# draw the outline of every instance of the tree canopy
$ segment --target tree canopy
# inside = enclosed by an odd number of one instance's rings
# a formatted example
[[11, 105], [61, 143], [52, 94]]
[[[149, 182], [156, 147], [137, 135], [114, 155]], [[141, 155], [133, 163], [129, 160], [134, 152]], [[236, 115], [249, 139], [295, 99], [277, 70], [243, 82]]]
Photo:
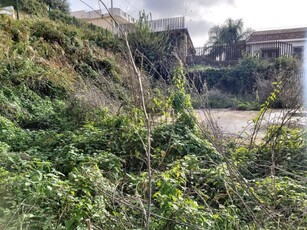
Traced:
[[250, 29], [244, 29], [244, 24], [242, 19], [235, 20], [230, 18], [228, 19], [227, 19], [223, 25], [217, 25], [213, 27], [209, 30], [209, 41], [208, 43], [212, 45], [225, 44], [229, 45], [234, 44], [245, 39], [251, 34], [252, 30]]
[[56, 9], [61, 11], [65, 13], [69, 13], [70, 9], [70, 5], [68, 1], [69, 0], [39, 0], [39, 1], [43, 2], [49, 6], [53, 9]]

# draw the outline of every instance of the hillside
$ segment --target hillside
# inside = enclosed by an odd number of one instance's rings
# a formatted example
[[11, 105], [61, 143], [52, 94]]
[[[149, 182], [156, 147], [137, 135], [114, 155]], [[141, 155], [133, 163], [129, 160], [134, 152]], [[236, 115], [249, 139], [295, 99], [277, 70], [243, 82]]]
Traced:
[[[116, 45], [116, 40], [106, 31], [99, 31], [91, 30], [90, 27], [82, 29], [45, 19], [40, 20], [30, 19], [19, 21], [14, 21], [8, 18], [4, 18], [1, 22], [1, 79], [9, 91], [17, 87], [24, 87], [24, 91], [33, 95], [39, 101], [36, 103], [46, 103], [53, 107], [54, 105], [52, 99], [63, 100], [71, 97], [72, 101], [77, 101], [82, 104], [86, 100], [90, 100], [88, 104], [92, 104], [93, 107], [98, 106], [106, 106], [113, 110], [117, 110], [121, 103], [128, 103], [131, 99], [131, 94], [133, 83], [133, 79], [129, 70], [129, 64], [121, 54], [108, 51], [119, 49]], [[18, 112], [26, 110], [25, 105], [20, 104], [18, 98], [14, 102], [12, 98], [7, 98], [3, 95], [13, 106], [9, 109], [11, 118], [16, 120]], [[17, 119], [27, 119], [20, 117]], [[26, 120], [22, 121], [27, 124]]]
[[[188, 229], [307, 229], [306, 211], [306, 151], [305, 131], [301, 129], [291, 129], [285, 124], [268, 128], [267, 134], [260, 144], [256, 146], [252, 136], [250, 144], [244, 144], [239, 140], [219, 135], [218, 128], [214, 134], [195, 119], [190, 97], [186, 92], [185, 71], [180, 63], [174, 64], [172, 78], [168, 79], [168, 84], [142, 68], [144, 57], [135, 60], [142, 73], [140, 78], [145, 94], [141, 93], [140, 82], [132, 66], [124, 40], [113, 36], [104, 30], [75, 21], [67, 15], [54, 11], [48, 18], [33, 16], [17, 21], [5, 16], [0, 17], [0, 229]], [[256, 127], [266, 109], [274, 98], [272, 93], [255, 122]], [[132, 36], [135, 43], [141, 41], [141, 36]], [[162, 50], [158, 46], [153, 56]], [[154, 40], [147, 37], [147, 44]]]

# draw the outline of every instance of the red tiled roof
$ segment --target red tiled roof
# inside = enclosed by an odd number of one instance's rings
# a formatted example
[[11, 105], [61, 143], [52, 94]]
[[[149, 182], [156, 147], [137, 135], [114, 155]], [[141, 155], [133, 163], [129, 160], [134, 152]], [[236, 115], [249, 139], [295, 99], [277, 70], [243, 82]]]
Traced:
[[247, 39], [247, 42], [253, 42], [272, 41], [279, 41], [291, 39], [301, 39], [306, 37], [307, 27], [305, 27], [301, 28], [283, 29], [273, 30], [261, 31], [257, 31], [253, 32], [251, 36]]

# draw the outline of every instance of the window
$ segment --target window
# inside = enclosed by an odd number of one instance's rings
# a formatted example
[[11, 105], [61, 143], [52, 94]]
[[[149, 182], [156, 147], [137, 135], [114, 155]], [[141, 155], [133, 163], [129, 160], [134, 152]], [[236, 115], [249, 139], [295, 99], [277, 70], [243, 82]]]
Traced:
[[270, 49], [262, 49], [261, 52], [262, 55], [261, 56], [266, 59], [268, 59], [277, 58], [279, 55], [279, 49], [277, 48], [272, 48]]
[[294, 47], [293, 50], [293, 56], [294, 56], [300, 59], [303, 57], [303, 47], [301, 46], [299, 47]]

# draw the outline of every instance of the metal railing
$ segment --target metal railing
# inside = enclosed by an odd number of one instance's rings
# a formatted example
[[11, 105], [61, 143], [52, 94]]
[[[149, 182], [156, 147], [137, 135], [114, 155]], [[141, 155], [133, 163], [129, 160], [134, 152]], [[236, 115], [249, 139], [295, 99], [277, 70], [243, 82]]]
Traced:
[[237, 43], [239, 44], [227, 45], [219, 45], [207, 46], [195, 48], [195, 52], [196, 50], [195, 56], [203, 56], [213, 61], [227, 61], [231, 60], [231, 61], [240, 59], [246, 51], [246, 44], [244, 43]]
[[236, 61], [243, 57], [244, 54], [247, 53], [253, 56], [256, 56], [260, 58], [271, 59], [277, 58], [283, 56], [293, 56], [294, 52], [292, 44], [286, 43], [287, 42], [273, 41], [275, 42], [257, 43], [249, 43], [247, 44], [243, 42], [238, 43], [230, 45], [224, 45], [226, 44], [219, 45], [207, 46], [195, 48], [195, 54], [194, 56], [198, 57], [202, 57], [208, 60], [217, 62], [230, 61]]
[[253, 56], [257, 56], [270, 59], [271, 58], [277, 58], [281, 56], [288, 56], [288, 57], [293, 55], [293, 45], [285, 42], [276, 41], [272, 41], [274, 42], [258, 43], [248, 43], [246, 49], [247, 52]]
[[152, 31], [156, 32], [163, 31], [180, 29], [184, 29], [185, 27], [185, 18], [183, 17], [177, 17], [175, 18], [168, 18], [155, 20], [149, 21], [149, 26]]
[[[170, 30], [183, 29], [185, 28], [185, 18], [183, 17], [176, 17], [174, 18], [168, 18], [153, 20], [147, 22], [147, 24], [150, 30], [154, 32], [166, 31]], [[127, 23], [129, 24], [122, 24], [120, 25], [121, 29], [125, 32], [132, 32], [135, 28], [135, 24]]]

